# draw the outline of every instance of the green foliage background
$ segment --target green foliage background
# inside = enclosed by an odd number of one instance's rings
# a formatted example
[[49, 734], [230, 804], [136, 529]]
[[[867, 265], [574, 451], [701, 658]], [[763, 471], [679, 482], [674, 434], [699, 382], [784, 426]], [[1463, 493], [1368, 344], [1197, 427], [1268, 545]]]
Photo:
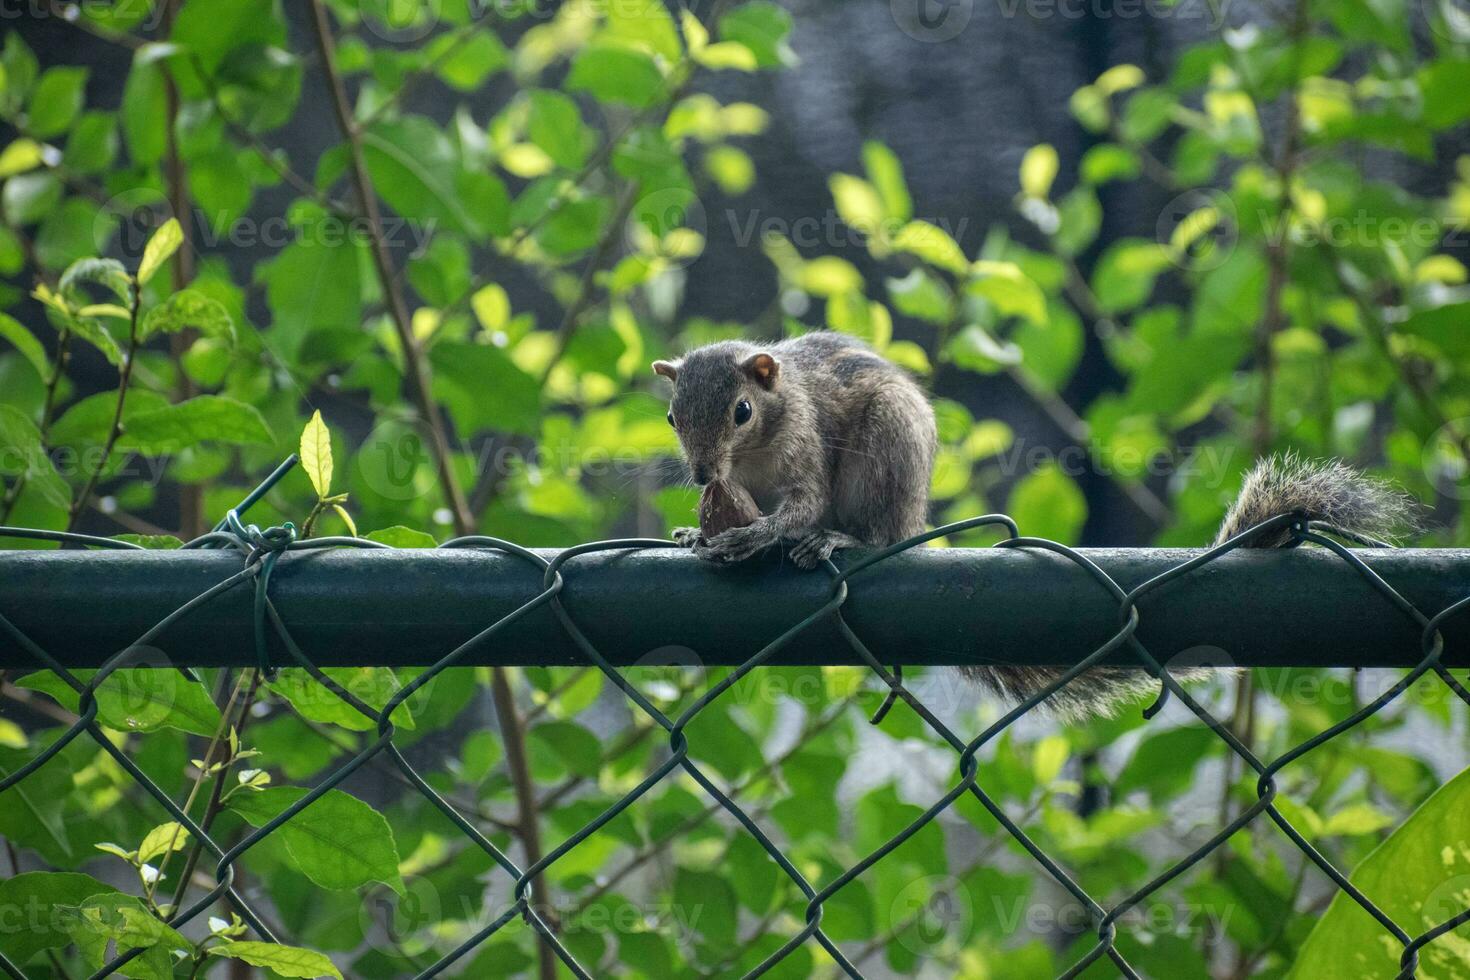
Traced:
[[[1464, 227], [1470, 216], [1470, 160], [1444, 186], [1412, 193], [1382, 175], [1392, 163], [1439, 164], [1442, 135], [1470, 121], [1470, 36], [1455, 4], [1294, 0], [1276, 19], [1218, 33], [1159, 76], [1118, 64], [1072, 95], [1071, 114], [1097, 141], [1079, 161], [1035, 146], [1016, 173], [1016, 207], [971, 256], [909, 197], [901, 159], [869, 142], [859, 172], [831, 174], [832, 207], [861, 237], [878, 275], [771, 235], [760, 242], [780, 282], [780, 302], [736, 324], [685, 316], [682, 272], [703, 250], [704, 199], [741, 196], [760, 177], [743, 145], [770, 121], [762, 106], [717, 101], [705, 83], [719, 72], [779, 72], [792, 63], [789, 14], [766, 0], [727, 5], [711, 17], [647, 0], [528, 9], [312, 0], [314, 34], [293, 35], [278, 0], [86, 3], [74, 26], [124, 47], [133, 61], [122, 93], [92, 105], [86, 66], [47, 66], [11, 31], [0, 57], [0, 212], [0, 524], [126, 533], [154, 548], [199, 534], [291, 450], [306, 460], [249, 518], [414, 547], [473, 531], [546, 546], [688, 522], [695, 497], [674, 478], [674, 444], [648, 361], [721, 336], [777, 336], [822, 325], [857, 335], [933, 384], [944, 447], [934, 481], [936, 522], [1003, 508], [1030, 534], [1077, 542], [1089, 505], [1063, 460], [1029, 463], [1006, 423], [973, 416], [959, 398], [976, 377], [1007, 375], [1176, 546], [1205, 543], [1253, 457], [1281, 449], [1349, 458], [1410, 488], [1435, 515], [1424, 544], [1464, 544], [1470, 408]], [[0, 904], [66, 909], [49, 925], [0, 930], [0, 949], [33, 976], [85, 976], [115, 948], [147, 947], [128, 976], [195, 976], [252, 966], [284, 976], [405, 976], [420, 971], [506, 908], [510, 883], [421, 799], [372, 768], [246, 856], [247, 886], [300, 949], [262, 947], [222, 910], [207, 930], [164, 926], [196, 847], [83, 738], [0, 805], [12, 865]], [[570, 949], [600, 977], [739, 976], [801, 928], [805, 901], [757, 845], [684, 779], [672, 778], [548, 870], [545, 894]], [[691, 756], [728, 785], [813, 882], [828, 882], [919, 814], [954, 778], [953, 755], [902, 705], [876, 730], [864, 721], [879, 695], [861, 671], [759, 671], [702, 714], [690, 733]], [[432, 772], [431, 782], [511, 853], [566, 838], [664, 759], [661, 737], [595, 670], [449, 672], [400, 709], [398, 743]], [[1107, 906], [1190, 851], [1256, 794], [1217, 738], [1170, 712], [1148, 725], [1131, 713], [1086, 725], [1024, 723], [983, 754], [979, 781]], [[825, 905], [824, 930], [873, 976], [1035, 977], [1060, 973], [1093, 945], [1090, 921], [968, 797]], [[1465, 804], [1464, 704], [1428, 684], [1280, 775], [1282, 810], [1413, 934], [1465, 907], [1463, 853], [1438, 851]], [[204, 684], [125, 671], [102, 687], [101, 719], [141, 767], [228, 841], [271, 818], [367, 739], [365, 722], [304, 675], [205, 672]], [[1258, 822], [1121, 924], [1120, 949], [1148, 976], [1394, 977], [1398, 963], [1365, 914], [1340, 899], [1272, 827]], [[1376, 679], [1288, 669], [1203, 693], [1269, 758], [1356, 711]], [[12, 771], [53, 741], [77, 708], [74, 691], [36, 674], [7, 679], [0, 711], [0, 771]], [[1099, 242], [1102, 187], [1145, 185], [1174, 198], [1156, 236]], [[452, 969], [471, 977], [557, 976], [529, 929], [515, 922]], [[267, 232], [250, 203], [272, 187], [296, 195], [279, 220], [281, 247], [243, 279], [223, 260], [232, 234]], [[448, 102], [504, 76], [516, 92], [488, 119], [460, 107], [442, 124], [402, 108], [406, 92], [431, 87]], [[316, 161], [289, 160], [271, 136], [306, 107], [337, 124], [340, 142]], [[1091, 331], [1123, 382], [1087, 405], [1065, 400]], [[721, 673], [630, 671], [667, 712], [695, 697]], [[917, 680], [964, 734], [996, 715], [937, 676]], [[1425, 977], [1470, 977], [1470, 943], [1453, 934], [1424, 952]], [[361, 669], [332, 676], [378, 706], [413, 672]], [[834, 976], [833, 964], [810, 942], [771, 975]], [[1023, 246], [1005, 229], [1027, 225], [1044, 248]], [[1368, 852], [1439, 790], [1374, 859]]]

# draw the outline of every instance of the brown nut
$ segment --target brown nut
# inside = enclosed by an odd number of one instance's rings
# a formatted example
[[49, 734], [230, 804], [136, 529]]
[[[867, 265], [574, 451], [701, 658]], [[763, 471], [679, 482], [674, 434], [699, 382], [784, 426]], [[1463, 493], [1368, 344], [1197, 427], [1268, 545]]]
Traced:
[[707, 541], [725, 530], [748, 526], [762, 515], [752, 496], [740, 485], [722, 481], [715, 481], [706, 485], [702, 491], [699, 507], [699, 523], [702, 537]]

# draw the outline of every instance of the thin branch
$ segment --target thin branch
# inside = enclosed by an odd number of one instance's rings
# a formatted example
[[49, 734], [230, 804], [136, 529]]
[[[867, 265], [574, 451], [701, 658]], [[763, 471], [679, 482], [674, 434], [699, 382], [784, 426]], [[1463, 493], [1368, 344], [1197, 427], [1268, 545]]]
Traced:
[[543, 387], [567, 351], [579, 325], [580, 319], [592, 302], [596, 291], [596, 276], [611, 254], [614, 245], [618, 240], [637, 200], [637, 185], [631, 183], [624, 188], [614, 215], [604, 231], [584, 269], [574, 299], [567, 307], [556, 332], [556, 343], [554, 352], [543, 371], [540, 380]]
[[207, 70], [199, 56], [191, 53], [192, 66], [202, 82], [216, 112], [229, 132], [236, 140], [249, 146], [274, 173], [299, 193], [312, 199], [330, 213], [342, 220], [350, 220], [355, 216], [346, 206], [335, 200], [309, 180], [278, 158], [276, 149], [269, 146], [232, 115], [224, 104], [216, 79]]
[[[1007, 367], [1007, 374], [1021, 389], [1024, 394], [1074, 443], [1085, 447], [1091, 440], [1090, 427], [1060, 395], [1047, 389], [1019, 365]], [[1144, 516], [1159, 526], [1167, 525], [1172, 516], [1168, 506], [1143, 483], [1116, 477], [1112, 481]]]
[[[241, 673], [222, 709], [220, 722], [200, 761], [204, 763], [182, 808], [187, 814], [194, 803], [222, 742], [233, 727], [237, 735], [243, 730], [250, 717], [250, 709], [259, 686], [259, 675], [255, 670], [247, 669]], [[195, 840], [181, 872], [171, 903], [170, 916], [177, 915], [205, 843], [201, 840]], [[208, 803], [198, 827], [207, 834], [222, 805], [223, 791], [230, 766], [225, 764], [215, 773]], [[162, 881], [163, 874], [173, 853], [172, 844], [160, 860], [158, 881]], [[245, 696], [235, 722], [230, 721], [243, 690]]]
[[[475, 523], [466, 497], [454, 471], [442, 416], [433, 396], [430, 371], [417, 337], [413, 332], [405, 299], [388, 254], [377, 197], [365, 162], [361, 132], [353, 118], [347, 93], [337, 66], [335, 41], [323, 0], [312, 0], [315, 38], [337, 121], [350, 152], [350, 168], [361, 213], [368, 225], [374, 263], [398, 337], [418, 409], [429, 430], [437, 465], [439, 481], [459, 535], [472, 534]], [[492, 693], [518, 809], [518, 834], [528, 866], [540, 861], [541, 853], [539, 819], [524, 741], [524, 734], [505, 670], [492, 668]], [[541, 980], [556, 980], [557, 963], [554, 951], [544, 941], [538, 945]], [[535, 905], [547, 908], [546, 886], [539, 880], [532, 885], [531, 896]]]
[[[570, 913], [573, 918], [614, 888], [621, 881], [723, 809], [722, 803], [713, 801], [701, 811], [691, 815], [665, 835], [647, 845], [616, 870], [600, 880], [590, 892], [580, 897]], [[732, 801], [804, 749], [814, 737], [835, 723], [855, 699], [848, 696], [820, 716], [810, 719], [788, 749], [768, 760], [726, 791], [725, 795]]]
[[425, 78], [429, 76], [463, 48], [474, 36], [475, 30], [493, 5], [485, 4], [483, 9], [464, 24], [455, 29], [453, 39], [431, 59], [406, 77], [400, 86], [363, 118], [362, 125], [368, 126], [377, 121], [388, 111], [399, 106], [409, 93]]
[[1334, 260], [1332, 267], [1340, 287], [1354, 303], [1367, 328], [1368, 335], [1381, 354], [1390, 365], [1423, 411], [1436, 426], [1446, 431], [1452, 436], [1454, 444], [1466, 462], [1470, 464], [1470, 436], [1438, 402], [1423, 376], [1397, 355], [1393, 348], [1391, 330], [1375, 302], [1361, 294], [1348, 279], [1340, 263]]
[[74, 529], [80, 513], [86, 506], [99, 481], [101, 474], [105, 470], [122, 431], [122, 420], [133, 369], [137, 356], [139, 344], [138, 332], [142, 285], [135, 282], [133, 286], [129, 320], [129, 336], [123, 362], [120, 368], [117, 400], [108, 434], [103, 446], [101, 456], [83, 488], [72, 502], [66, 527], [68, 532]]
[[430, 431], [441, 486], [459, 534], [473, 533], [473, 521], [463, 492], [453, 471], [442, 415], [432, 396], [431, 374], [421, 346], [412, 329], [410, 317], [402, 290], [397, 285], [391, 258], [388, 252], [378, 200], [365, 160], [361, 131], [353, 119], [350, 103], [337, 64], [335, 42], [323, 0], [312, 0], [316, 41], [336, 118], [350, 153], [350, 170], [358, 201], [360, 216], [367, 223], [374, 267], [385, 293], [389, 314], [400, 342], [413, 396], [419, 411]]

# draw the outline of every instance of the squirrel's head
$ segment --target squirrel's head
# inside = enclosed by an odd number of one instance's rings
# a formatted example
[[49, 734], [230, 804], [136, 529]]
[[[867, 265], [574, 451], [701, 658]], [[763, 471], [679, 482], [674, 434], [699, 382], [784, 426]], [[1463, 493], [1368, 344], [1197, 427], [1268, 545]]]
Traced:
[[698, 348], [675, 362], [655, 361], [652, 369], [675, 385], [667, 419], [675, 430], [694, 481], [701, 485], [728, 477], [732, 464], [744, 455], [758, 452], [770, 443], [784, 415], [784, 402], [780, 386], [780, 362], [771, 353], [740, 342], [726, 341]]

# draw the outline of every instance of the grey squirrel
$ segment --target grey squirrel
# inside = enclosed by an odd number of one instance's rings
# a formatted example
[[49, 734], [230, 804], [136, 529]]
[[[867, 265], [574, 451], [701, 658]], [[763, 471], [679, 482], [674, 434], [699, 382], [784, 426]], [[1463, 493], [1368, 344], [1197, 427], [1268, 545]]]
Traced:
[[[813, 568], [839, 548], [888, 546], [924, 531], [937, 441], [934, 415], [925, 393], [906, 373], [853, 337], [818, 331], [766, 346], [728, 340], [696, 348], [675, 362], [655, 361], [652, 370], [675, 383], [669, 413], [692, 477], [698, 485], [732, 484], [748, 490], [761, 514], [745, 526], [731, 527], [706, 539], [696, 526], [675, 529], [673, 539], [709, 561], [739, 562], [780, 543], [789, 546], [788, 557], [801, 568]], [[1217, 544], [1274, 516], [1293, 513], [1376, 538], [1390, 538], [1409, 524], [1409, 498], [1335, 461], [1313, 462], [1289, 456], [1262, 460], [1247, 476], [1216, 537]], [[1103, 666], [1077, 677], [1046, 703], [1064, 717], [1109, 714], [1121, 704], [1156, 691], [1158, 684], [1139, 668]], [[964, 674], [1002, 697], [1024, 700], [1062, 674], [1062, 668], [972, 665], [961, 668]], [[1250, 540], [1248, 547], [1280, 547], [1292, 541], [1285, 528]]]

